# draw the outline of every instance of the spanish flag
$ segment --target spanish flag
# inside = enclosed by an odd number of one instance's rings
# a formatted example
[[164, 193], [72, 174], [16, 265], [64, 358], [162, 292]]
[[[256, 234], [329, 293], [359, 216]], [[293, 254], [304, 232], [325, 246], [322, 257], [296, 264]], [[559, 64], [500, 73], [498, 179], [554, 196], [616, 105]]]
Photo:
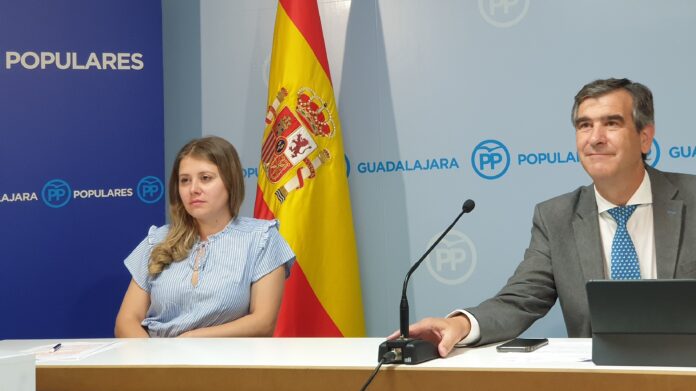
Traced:
[[341, 127], [333, 91], [318, 8], [315, 0], [279, 0], [275, 25], [269, 81], [268, 99], [254, 216], [260, 218], [280, 220], [280, 232], [298, 256], [287, 282], [275, 332], [276, 336], [299, 337], [359, 337], [365, 334], [358, 264]]

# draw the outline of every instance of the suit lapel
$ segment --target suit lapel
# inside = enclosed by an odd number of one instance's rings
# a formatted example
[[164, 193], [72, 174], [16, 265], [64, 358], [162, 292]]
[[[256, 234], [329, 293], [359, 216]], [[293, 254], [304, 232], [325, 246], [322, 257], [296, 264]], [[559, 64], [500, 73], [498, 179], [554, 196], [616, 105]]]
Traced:
[[573, 225], [574, 235], [581, 266], [585, 280], [600, 279], [604, 279], [604, 264], [598, 222], [596, 202], [593, 186], [586, 186], [581, 190], [577, 205], [576, 213], [573, 219]]
[[657, 278], [662, 279], [670, 279], [675, 277], [675, 272], [676, 268], [679, 245], [682, 233], [682, 223], [683, 201], [674, 199], [677, 195], [678, 189], [667, 180], [658, 170], [647, 169], [650, 176], [653, 199], [653, 221], [655, 241], [655, 246], [657, 265]]

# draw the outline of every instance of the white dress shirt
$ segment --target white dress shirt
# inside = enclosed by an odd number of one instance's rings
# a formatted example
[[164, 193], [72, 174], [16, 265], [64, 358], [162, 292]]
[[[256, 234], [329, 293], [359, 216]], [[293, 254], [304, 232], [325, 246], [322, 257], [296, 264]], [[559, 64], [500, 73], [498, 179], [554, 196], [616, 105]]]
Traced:
[[[625, 206], [638, 205], [636, 209], [627, 222], [627, 229], [637, 253], [642, 279], [656, 279], [656, 260], [651, 187], [649, 176], [646, 171], [642, 183], [626, 204]], [[607, 211], [617, 206], [603, 198], [595, 187], [595, 193], [598, 211], [599, 225], [605, 264], [605, 276], [610, 276], [611, 264], [611, 248], [617, 224]]]
[[[627, 222], [627, 230], [637, 252], [642, 279], [657, 279], [654, 231], [651, 184], [647, 170], [639, 187], [631, 197], [626, 205], [638, 205], [636, 209]], [[611, 249], [614, 236], [617, 226], [616, 222], [607, 211], [617, 206], [601, 196], [595, 187], [595, 191], [601, 240], [604, 258], [605, 276], [610, 276], [611, 264]], [[480, 338], [480, 327], [475, 317], [467, 311], [459, 309], [450, 313], [447, 317], [451, 317], [460, 314], [467, 316], [471, 324], [471, 330], [467, 336], [454, 346], [461, 347], [477, 342]]]

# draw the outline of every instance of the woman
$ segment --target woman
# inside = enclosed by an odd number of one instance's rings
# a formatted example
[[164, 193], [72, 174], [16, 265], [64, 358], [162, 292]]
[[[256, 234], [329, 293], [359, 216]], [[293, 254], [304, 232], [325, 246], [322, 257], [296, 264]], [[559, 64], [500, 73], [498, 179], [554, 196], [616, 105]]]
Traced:
[[244, 196], [244, 182], [239, 158], [232, 144], [219, 137], [207, 137], [191, 141], [181, 149], [175, 160], [169, 184], [170, 224], [159, 228], [151, 227], [148, 235], [127, 258], [124, 262], [132, 277], [116, 320], [115, 337], [215, 337], [272, 336], [281, 300], [285, 279], [295, 258], [293, 253], [278, 231], [278, 222], [239, 217], [238, 213]]

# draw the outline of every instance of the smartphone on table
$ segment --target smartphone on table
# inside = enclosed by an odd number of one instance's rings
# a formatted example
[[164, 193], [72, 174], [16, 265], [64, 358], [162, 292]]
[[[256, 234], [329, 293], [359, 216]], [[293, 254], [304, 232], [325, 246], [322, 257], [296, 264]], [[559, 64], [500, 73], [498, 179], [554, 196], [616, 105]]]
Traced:
[[497, 346], [496, 350], [499, 352], [531, 352], [536, 350], [548, 344], [548, 338], [543, 338], [539, 339], [535, 338], [531, 339], [527, 338], [516, 338], [512, 340]]

